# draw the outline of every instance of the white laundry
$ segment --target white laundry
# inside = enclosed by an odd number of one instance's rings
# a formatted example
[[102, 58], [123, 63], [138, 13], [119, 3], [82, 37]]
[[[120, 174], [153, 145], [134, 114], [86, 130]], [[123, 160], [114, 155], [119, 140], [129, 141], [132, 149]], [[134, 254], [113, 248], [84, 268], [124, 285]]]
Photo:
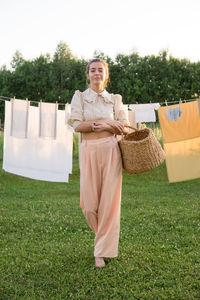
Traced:
[[16, 99], [11, 99], [11, 122], [10, 133], [13, 137], [22, 138], [26, 138], [27, 136], [28, 123], [28, 119], [29, 105], [30, 105], [29, 101], [22, 100]]
[[51, 103], [46, 103], [40, 102], [39, 105], [40, 116], [39, 123], [40, 124], [39, 131], [39, 136], [42, 137], [49, 137], [56, 138], [56, 134], [57, 130], [56, 125], [57, 127], [57, 104]]
[[160, 104], [158, 103], [151, 103], [149, 104], [130, 104], [129, 107], [131, 109], [135, 109], [136, 111], [136, 123], [149, 122], [156, 122], [156, 117], [155, 110], [157, 110], [160, 106]]
[[125, 114], [125, 118], [128, 119], [128, 104], [123, 104], [123, 106]]
[[136, 128], [136, 110], [134, 109], [130, 110], [128, 112], [128, 119], [130, 123], [130, 126], [134, 128]]
[[6, 101], [5, 110], [4, 146], [3, 165], [3, 169], [8, 172], [30, 178], [40, 180], [58, 182], [68, 182], [68, 177], [71, 172], [72, 174], [72, 159], [73, 137], [72, 133], [65, 124], [65, 111], [58, 110], [57, 115], [57, 132], [56, 139], [42, 138], [38, 136], [39, 128], [39, 108], [37, 107], [30, 106], [29, 111], [28, 134], [26, 139], [21, 139], [11, 136], [10, 137], [11, 106], [10, 102]]
[[124, 109], [127, 111], [128, 111], [128, 104], [123, 104]]
[[68, 121], [70, 117], [71, 113], [71, 105], [68, 103], [66, 103], [65, 106], [65, 123], [67, 124]]

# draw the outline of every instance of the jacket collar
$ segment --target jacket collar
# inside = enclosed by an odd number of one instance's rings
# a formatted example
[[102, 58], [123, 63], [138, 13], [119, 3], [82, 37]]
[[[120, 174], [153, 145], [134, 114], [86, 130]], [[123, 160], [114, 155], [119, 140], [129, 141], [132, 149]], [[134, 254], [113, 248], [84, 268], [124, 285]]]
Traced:
[[96, 93], [95, 91], [90, 88], [89, 88], [82, 93], [84, 97], [84, 99], [88, 102], [94, 103], [97, 99], [98, 96], [101, 96], [106, 103], [112, 103], [114, 102], [112, 98], [112, 95], [110, 94], [105, 90], [104, 91], [100, 93]]

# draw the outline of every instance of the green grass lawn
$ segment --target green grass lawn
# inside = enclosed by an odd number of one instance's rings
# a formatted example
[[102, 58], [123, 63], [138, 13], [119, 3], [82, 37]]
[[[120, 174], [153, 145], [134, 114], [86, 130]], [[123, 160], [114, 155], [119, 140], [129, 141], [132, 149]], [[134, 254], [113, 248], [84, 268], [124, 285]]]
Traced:
[[[77, 153], [74, 154], [73, 173], [70, 177], [69, 183], [54, 183], [32, 180], [11, 174], [0, 169], [0, 299], [113, 299], [200, 299], [200, 179], [170, 184], [168, 182], [165, 163], [153, 170], [139, 175], [130, 175], [124, 174], [121, 219], [121, 231], [118, 258], [106, 260], [107, 264], [105, 268], [94, 268], [93, 247], [94, 236], [87, 225], [79, 206], [79, 171]], [[1, 135], [0, 140], [0, 162], [2, 165], [2, 155], [3, 139]]]

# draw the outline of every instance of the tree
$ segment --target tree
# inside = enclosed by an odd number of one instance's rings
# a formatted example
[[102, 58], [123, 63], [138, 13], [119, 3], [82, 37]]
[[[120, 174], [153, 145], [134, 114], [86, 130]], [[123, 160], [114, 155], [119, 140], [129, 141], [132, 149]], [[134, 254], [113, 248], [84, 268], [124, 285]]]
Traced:
[[11, 66], [15, 71], [16, 67], [17, 67], [23, 64], [24, 62], [23, 56], [22, 55], [20, 51], [18, 50], [17, 50], [14, 55], [11, 62]]
[[[192, 63], [188, 60], [175, 58], [169, 55], [167, 50], [161, 50], [158, 56], [153, 55], [149, 55], [142, 57], [134, 50], [130, 55], [122, 54], [118, 54], [115, 59], [112, 59], [101, 51], [94, 51], [94, 58], [98, 57], [107, 61], [109, 65], [110, 79], [107, 89], [109, 92], [121, 94], [125, 104], [137, 103], [158, 102], [196, 98], [200, 96], [200, 62], [196, 63]], [[66, 43], [60, 42], [57, 47], [52, 59], [49, 54], [39, 56], [32, 60], [25, 60], [20, 52], [16, 50], [11, 63], [12, 67], [11, 71], [2, 66], [0, 70], [0, 96], [9, 96], [23, 99], [27, 98], [33, 100], [39, 101], [41, 99], [47, 102], [53, 102], [58, 101], [63, 103], [70, 102], [76, 89], [85, 90], [86, 84], [85, 72], [88, 61], [84, 59], [79, 59], [74, 56]], [[0, 113], [5, 113], [2, 106]]]
[[72, 53], [68, 45], [62, 41], [57, 45], [57, 46], [54, 56], [54, 60], [60, 60], [58, 61], [68, 59], [75, 58], [72, 54]]

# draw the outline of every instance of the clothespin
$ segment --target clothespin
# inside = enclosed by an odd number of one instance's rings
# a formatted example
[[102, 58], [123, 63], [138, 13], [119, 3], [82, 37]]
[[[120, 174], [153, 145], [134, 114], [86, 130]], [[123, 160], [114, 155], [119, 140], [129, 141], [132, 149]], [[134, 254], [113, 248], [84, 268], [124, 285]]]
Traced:
[[26, 98], [27, 109], [28, 111], [29, 103], [28, 98]]
[[136, 103], [137, 104], [138, 104], [137, 100]]
[[58, 109], [60, 101], [60, 96], [58, 96], [59, 101], [56, 101], [56, 105], [57, 109]]
[[54, 135], [54, 139], [56, 139], [57, 125], [57, 117], [58, 105], [58, 101], [56, 101], [55, 110], [55, 122]]
[[26, 98], [26, 106], [27, 104], [26, 108], [27, 112], [26, 119], [26, 123], [25, 136], [27, 139], [28, 125], [28, 118], [29, 104], [28, 98]]
[[42, 100], [41, 98], [40, 101], [38, 104], [39, 110], [40, 108], [40, 114], [41, 112]]
[[167, 107], [168, 103], [167, 105], [167, 100], [165, 100], [165, 104]]

